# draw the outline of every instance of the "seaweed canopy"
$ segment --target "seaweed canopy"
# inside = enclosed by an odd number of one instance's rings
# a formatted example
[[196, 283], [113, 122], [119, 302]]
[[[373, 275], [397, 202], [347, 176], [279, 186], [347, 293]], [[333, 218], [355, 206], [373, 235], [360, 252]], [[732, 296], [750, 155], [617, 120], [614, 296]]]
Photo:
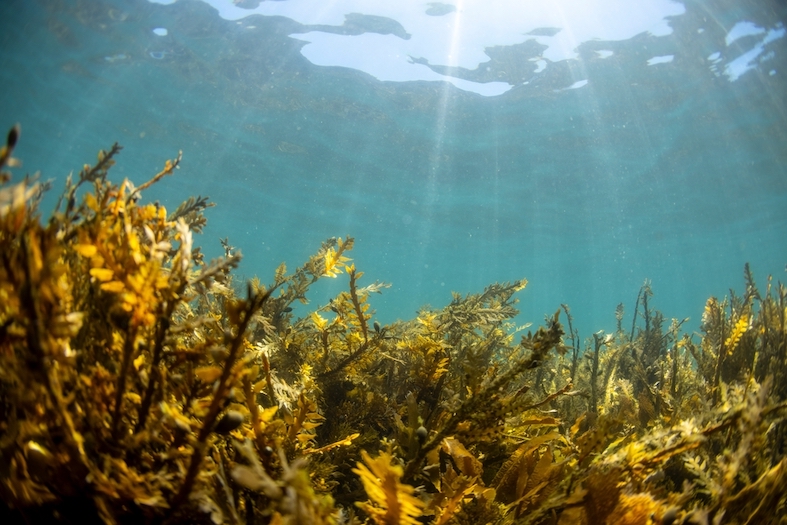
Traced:
[[[142, 192], [180, 167], [180, 154], [145, 184], [111, 183], [108, 174], [120, 149], [116, 144], [67, 183], [51, 218], [43, 224], [37, 211], [47, 185], [28, 177], [14, 184], [7, 170], [0, 175], [0, 484], [2, 522], [329, 524], [414, 524], [779, 523], [784, 521], [787, 432], [787, 290], [769, 281], [762, 293], [746, 267], [746, 294], [706, 303], [701, 335], [683, 334], [681, 321], [668, 321], [652, 307], [652, 292], [647, 282], [636, 301], [630, 330], [623, 329], [624, 307], [618, 307], [616, 333], [595, 333], [583, 347], [565, 305], [534, 331], [514, 325], [517, 297], [527, 281], [492, 284], [479, 294], [455, 295], [443, 309], [421, 309], [415, 319], [384, 326], [375, 320], [371, 300], [389, 285], [367, 281], [348, 256], [354, 245], [352, 237], [327, 239], [314, 255], [291, 273], [283, 263], [266, 286], [256, 279], [240, 287], [232, 278], [241, 254], [224, 240], [224, 256], [207, 263], [194, 240], [206, 223], [207, 198], [191, 197], [173, 211], [142, 201]], [[300, 319], [293, 315], [294, 302], [306, 303], [310, 285], [322, 278], [346, 279], [347, 289]], [[17, 166], [12, 154], [20, 132], [14, 127], [0, 153], [0, 168]]]
[[[225, 256], [206, 264], [192, 237], [204, 227], [207, 198], [191, 198], [170, 214], [160, 205], [140, 203], [141, 192], [179, 167], [181, 157], [166, 162], [163, 170], [138, 188], [127, 180], [116, 186], [106, 176], [121, 148], [115, 145], [108, 151], [100, 151], [96, 165], [84, 167], [75, 181], [70, 176], [52, 218], [42, 226], [37, 209], [45, 186], [29, 178], [0, 190], [0, 304], [0, 405], [3, 411], [1, 460], [3, 501], [25, 520], [60, 518], [65, 520], [100, 519], [105, 522], [176, 519], [196, 510], [218, 522], [232, 518], [245, 506], [252, 517], [253, 506], [230, 496], [234, 485], [229, 473], [238, 454], [230, 434], [241, 444], [252, 438], [261, 451], [300, 442], [309, 416], [288, 426], [274, 410], [258, 407], [255, 393], [266, 384], [261, 353], [251, 345], [250, 336], [264, 337], [313, 281], [330, 271], [325, 262], [348, 246], [334, 240], [291, 276], [280, 267], [271, 286], [249, 284], [241, 296], [233, 290], [230, 273], [241, 258], [229, 248]], [[333, 515], [329, 497], [317, 497], [303, 483], [295, 493], [281, 494], [278, 503], [304, 495], [315, 524]], [[13, 129], [2, 152], [2, 164], [8, 164], [19, 132]], [[277, 460], [282, 475], [299, 478]], [[4, 184], [12, 177], [3, 172]]]
[[[204, 225], [208, 199], [191, 197], [171, 213], [158, 204], [143, 204], [141, 192], [180, 167], [180, 154], [145, 184], [112, 183], [107, 176], [121, 148], [116, 144], [69, 180], [50, 219], [43, 225], [37, 209], [48, 186], [30, 178], [11, 184], [11, 174], [3, 171], [0, 195], [0, 403], [4, 416], [0, 429], [1, 488], [6, 514], [16, 520], [102, 521], [109, 523], [135, 521], [291, 522], [334, 523], [343, 520], [333, 496], [347, 488], [359, 497], [360, 479], [373, 484], [375, 476], [355, 477], [352, 468], [381, 470], [385, 461], [362, 458], [358, 442], [375, 449], [392, 437], [389, 467], [408, 456], [407, 480], [419, 477], [428, 453], [437, 452], [447, 434], [482, 435], [513, 411], [502, 389], [538, 360], [522, 358], [499, 378], [474, 379], [475, 390], [448, 401], [461, 388], [453, 373], [444, 393], [427, 382], [446, 373], [454, 352], [445, 351], [452, 340], [462, 352], [491, 353], [506, 341], [500, 322], [514, 314], [510, 295], [524, 284], [492, 287], [480, 298], [457, 300], [443, 313], [425, 313], [422, 322], [382, 327], [372, 319], [368, 298], [388, 286], [381, 282], [360, 286], [362, 275], [345, 255], [353, 247], [353, 239], [328, 239], [316, 254], [290, 274], [282, 263], [268, 287], [255, 280], [237, 291], [231, 275], [241, 256], [225, 241], [225, 256], [207, 263], [193, 241]], [[320, 277], [349, 276], [349, 289], [304, 319], [293, 320], [292, 303], [305, 301], [309, 286]], [[434, 434], [423, 447], [414, 445], [423, 435], [400, 423], [408, 413], [418, 421], [418, 412], [424, 411]], [[2, 166], [15, 166], [12, 153], [20, 132], [13, 128], [0, 155]], [[558, 341], [560, 327], [555, 321], [549, 337], [534, 352], [540, 356]], [[390, 397], [384, 387], [399, 380], [415, 391]], [[348, 420], [345, 403], [361, 403], [356, 419]], [[480, 415], [481, 401], [498, 407], [492, 416]], [[430, 364], [435, 351], [443, 351], [438, 368]], [[448, 415], [452, 403], [458, 403], [458, 415]], [[408, 443], [398, 443], [392, 436], [406, 436]], [[413, 517], [424, 507], [413, 502]], [[353, 500], [342, 503], [352, 515]], [[468, 347], [488, 340], [479, 350]]]
[[786, 315], [787, 291], [783, 285], [773, 286], [769, 279], [765, 295], [760, 293], [747, 264], [745, 268], [746, 294], [721, 301], [710, 297], [703, 313], [700, 339], [680, 331], [685, 320], [666, 321], [660, 312], [653, 310], [651, 283], [645, 282], [636, 301], [630, 330], [623, 329], [624, 308], [621, 303], [616, 313], [618, 328], [614, 334], [595, 333], [582, 354], [576, 334], [572, 332], [572, 352], [554, 362], [552, 381], [571, 378], [584, 395], [564, 398], [558, 406], [566, 421], [575, 421], [567, 431], [576, 448], [577, 470], [566, 495], [553, 495], [550, 503], [529, 519], [535, 522], [550, 520], [542, 511], [559, 507], [563, 523], [642, 523], [649, 515], [666, 523], [783, 523], [787, 505], [783, 489], [787, 464], [784, 413], [787, 403], [782, 385], [787, 366]]

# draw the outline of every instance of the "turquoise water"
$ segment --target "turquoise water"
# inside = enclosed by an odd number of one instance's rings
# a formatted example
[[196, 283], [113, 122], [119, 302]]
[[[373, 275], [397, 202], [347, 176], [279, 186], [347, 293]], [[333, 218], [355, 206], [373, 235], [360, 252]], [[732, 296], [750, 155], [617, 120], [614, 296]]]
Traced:
[[[550, 60], [544, 46], [533, 40], [486, 49], [491, 60], [475, 69], [433, 64], [443, 80], [385, 80], [355, 67], [320, 65], [312, 45], [294, 36], [314, 32], [324, 35], [383, 34], [388, 40], [403, 39], [410, 26], [383, 17], [306, 25], [285, 16], [257, 16], [225, 20], [207, 3], [195, 0], [162, 5], [145, 1], [5, 1], [0, 4], [0, 125], [22, 124], [22, 138], [16, 153], [30, 172], [38, 171], [60, 188], [66, 175], [118, 140], [124, 147], [113, 175], [141, 183], [183, 149], [182, 170], [146, 192], [145, 198], [173, 207], [190, 195], [209, 195], [218, 206], [208, 211], [209, 225], [199, 242], [212, 257], [222, 252], [218, 239], [226, 237], [245, 254], [241, 272], [270, 280], [278, 262], [299, 265], [329, 236], [356, 237], [352, 258], [368, 279], [393, 283], [391, 288], [371, 300], [382, 323], [411, 318], [420, 305], [442, 306], [451, 300], [450, 292], [473, 293], [491, 282], [527, 278], [531, 284], [520, 294], [521, 322], [537, 322], [567, 302], [582, 336], [615, 327], [615, 305], [626, 303], [628, 325], [639, 287], [649, 278], [655, 293], [653, 304], [669, 318], [691, 318], [689, 326], [696, 327], [706, 299], [743, 288], [743, 265], [749, 262], [761, 286], [769, 274], [784, 281], [787, 256], [787, 40], [784, 29], [787, 11], [781, 2], [680, 2], [679, 12], [664, 19], [669, 34], [643, 32], [617, 40], [587, 40], [569, 50], [574, 57]], [[313, 305], [322, 304], [347, 285], [341, 278], [312, 289]], [[505, 83], [505, 92], [493, 95], [476, 92], [493, 81]], [[385, 59], [370, 52], [365, 58], [372, 71]]]

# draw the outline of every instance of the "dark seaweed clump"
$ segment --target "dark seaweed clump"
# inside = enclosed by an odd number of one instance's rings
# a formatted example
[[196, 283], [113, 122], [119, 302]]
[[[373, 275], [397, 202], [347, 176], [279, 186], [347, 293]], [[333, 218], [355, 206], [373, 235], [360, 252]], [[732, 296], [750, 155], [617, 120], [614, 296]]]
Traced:
[[[267, 285], [255, 280], [242, 286], [232, 280], [241, 255], [226, 242], [224, 257], [207, 262], [193, 240], [205, 224], [206, 197], [191, 197], [172, 212], [140, 198], [146, 188], [179, 167], [180, 155], [144, 185], [111, 182], [107, 175], [120, 149], [116, 144], [67, 183], [51, 218], [43, 222], [38, 208], [47, 185], [27, 176], [17, 183], [3, 170], [0, 191], [0, 512], [3, 523], [81, 523], [414, 524], [743, 524], [787, 522], [787, 422], [787, 290], [769, 280], [761, 291], [746, 267], [744, 294], [706, 302], [700, 333], [692, 336], [651, 308], [651, 287], [643, 286], [628, 328], [621, 304], [615, 333], [595, 333], [583, 348], [564, 304], [535, 332], [514, 325], [516, 294], [527, 281], [491, 285], [480, 293], [454, 297], [444, 309], [422, 309], [414, 320], [382, 326], [374, 320], [369, 300], [388, 285], [367, 282], [347, 257], [353, 239], [328, 239], [310, 259], [292, 272], [282, 263]], [[305, 301], [311, 284], [325, 277], [347, 279], [347, 289], [302, 319], [294, 316], [292, 304]], [[18, 127], [12, 130], [0, 154], [0, 169], [13, 166]]]

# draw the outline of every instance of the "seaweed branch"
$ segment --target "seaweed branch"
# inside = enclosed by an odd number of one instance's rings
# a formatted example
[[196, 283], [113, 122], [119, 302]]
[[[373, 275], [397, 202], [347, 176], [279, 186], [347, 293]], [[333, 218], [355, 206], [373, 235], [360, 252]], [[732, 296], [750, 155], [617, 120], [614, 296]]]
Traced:
[[558, 319], [559, 309], [550, 321], [546, 330], [542, 327], [534, 334], [522, 339], [522, 345], [530, 350], [530, 354], [513, 365], [510, 369], [488, 383], [479, 393], [467, 398], [451, 417], [421, 447], [415, 457], [406, 465], [404, 480], [413, 477], [427, 454], [441, 443], [443, 439], [456, 431], [464, 421], [477, 421], [482, 428], [490, 428], [490, 423], [504, 417], [510, 412], [510, 407], [501, 399], [500, 394], [514, 379], [524, 372], [536, 368], [542, 364], [547, 357], [548, 352], [560, 343], [563, 331]]
[[368, 343], [368, 331], [366, 315], [358, 297], [356, 280], [362, 276], [364, 272], [357, 272], [354, 265], [347, 266], [347, 272], [350, 278], [349, 287], [350, 285], [350, 294], [355, 311], [363, 336], [364, 344]]
[[260, 310], [276, 288], [272, 288], [266, 292], [254, 293], [249, 285], [247, 292], [247, 300], [234, 303], [229, 311], [235, 330], [235, 334], [226, 334], [229, 350], [209, 408], [197, 437], [191, 459], [182, 484], [178, 492], [170, 503], [170, 515], [176, 511], [189, 495], [196, 477], [207, 446], [207, 438], [213, 430], [217, 418], [221, 410], [229, 385], [229, 379], [240, 353], [246, 332], [256, 312]]

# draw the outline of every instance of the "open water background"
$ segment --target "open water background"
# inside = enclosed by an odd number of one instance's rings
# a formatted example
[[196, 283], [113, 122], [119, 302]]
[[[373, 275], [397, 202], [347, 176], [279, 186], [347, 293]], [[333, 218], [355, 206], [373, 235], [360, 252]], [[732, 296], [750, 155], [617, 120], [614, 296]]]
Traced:
[[[95, 160], [96, 151], [118, 141], [124, 146], [113, 176], [143, 183], [183, 149], [182, 169], [143, 195], [173, 209], [190, 195], [208, 195], [218, 205], [208, 211], [209, 227], [197, 241], [211, 257], [221, 254], [219, 239], [225, 237], [246, 256], [240, 273], [269, 281], [281, 260], [295, 269], [328, 237], [352, 235], [357, 243], [351, 255], [367, 282], [377, 279], [394, 284], [371, 303], [382, 323], [413, 317], [420, 305], [444, 306], [453, 292], [476, 292], [490, 283], [527, 277], [530, 284], [520, 295], [521, 322], [537, 322], [567, 302], [582, 336], [615, 327], [615, 305], [625, 302], [628, 327], [639, 287], [649, 278], [655, 293], [653, 304], [669, 318], [692, 318], [688, 326], [696, 330], [706, 298], [743, 290], [742, 267], [749, 261], [761, 288], [770, 274], [784, 282], [787, 240], [787, 37], [770, 41], [752, 68], [733, 81], [721, 72], [725, 64], [753, 49], [756, 35], [724, 43], [731, 26], [746, 20], [768, 30], [782, 28], [787, 14], [781, 2], [684, 2], [686, 12], [670, 21], [674, 33], [664, 38], [644, 34], [622, 42], [589, 42], [580, 47], [578, 59], [551, 64], [543, 75], [533, 75], [515, 48], [491, 64], [520, 83], [503, 95], [490, 98], [462, 91], [445, 82], [381, 82], [364, 73], [345, 68], [314, 66], [299, 52], [304, 42], [289, 37], [298, 24], [280, 17], [252, 17], [240, 23], [221, 19], [208, 5], [196, 0], [182, 0], [166, 6], [139, 0], [3, 0], [0, 7], [0, 126], [22, 123], [22, 138], [16, 154], [29, 172], [38, 171], [59, 190], [67, 173]], [[312, 305], [321, 305], [347, 285], [342, 278], [313, 287]], [[648, 58], [674, 54], [673, 62], [648, 66]], [[597, 49], [614, 49], [613, 57], [599, 58]], [[563, 89], [584, 78], [589, 83], [578, 89]], [[167, 27], [166, 37], [152, 33], [155, 27]], [[721, 50], [720, 64], [707, 57]]]

